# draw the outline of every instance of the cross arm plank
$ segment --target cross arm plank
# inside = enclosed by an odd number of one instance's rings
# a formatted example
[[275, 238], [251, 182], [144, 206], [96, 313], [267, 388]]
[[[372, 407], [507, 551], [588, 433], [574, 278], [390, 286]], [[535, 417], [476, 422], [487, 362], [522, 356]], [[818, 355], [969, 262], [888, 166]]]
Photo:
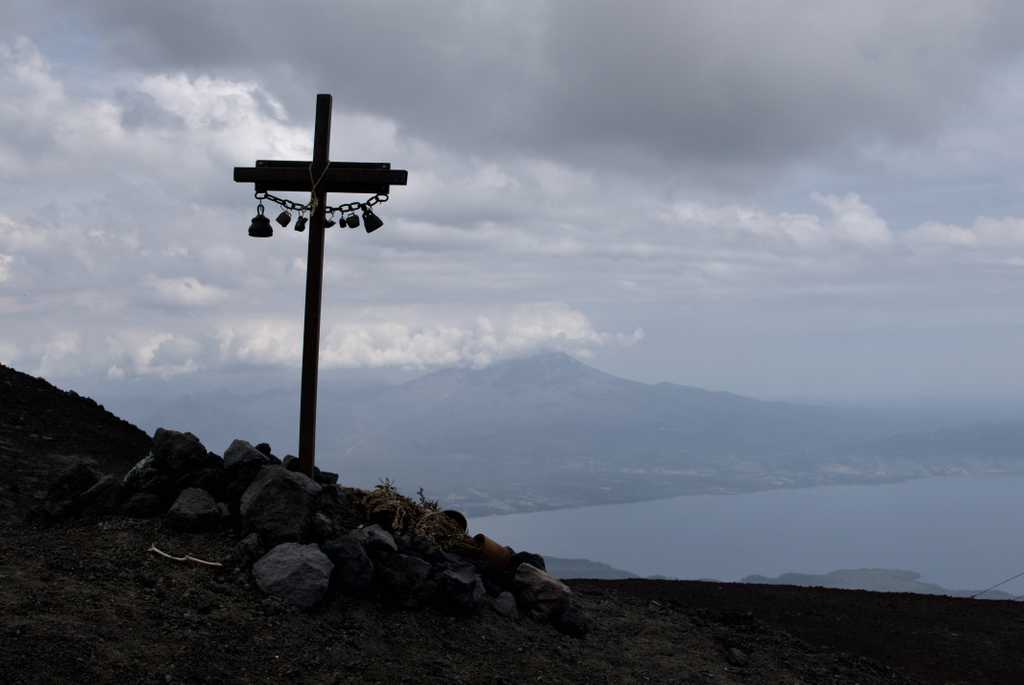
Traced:
[[[389, 193], [389, 185], [407, 185], [407, 171], [382, 168], [380, 164], [371, 163], [363, 164], [338, 162], [329, 165], [317, 189], [327, 192], [366, 193]], [[264, 166], [234, 168], [234, 182], [254, 183], [257, 191], [311, 191], [309, 164], [298, 162], [279, 162], [267, 161]]]

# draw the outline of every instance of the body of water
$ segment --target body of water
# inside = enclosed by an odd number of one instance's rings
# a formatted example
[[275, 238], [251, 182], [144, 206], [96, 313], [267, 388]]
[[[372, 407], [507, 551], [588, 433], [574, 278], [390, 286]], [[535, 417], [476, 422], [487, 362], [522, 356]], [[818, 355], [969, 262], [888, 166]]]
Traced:
[[[640, 575], [658, 574], [687, 579], [737, 580], [749, 574], [773, 576], [786, 572], [824, 573], [841, 568], [895, 568], [919, 571], [925, 580], [952, 589], [982, 589], [1024, 570], [1024, 476], [936, 478], [881, 485], [833, 486], [732, 495], [690, 495], [666, 500], [477, 518], [471, 521], [473, 532], [482, 532], [511, 547], [562, 557], [579, 557], [604, 562]], [[1024, 578], [1000, 588], [1016, 594], [1024, 594]]]

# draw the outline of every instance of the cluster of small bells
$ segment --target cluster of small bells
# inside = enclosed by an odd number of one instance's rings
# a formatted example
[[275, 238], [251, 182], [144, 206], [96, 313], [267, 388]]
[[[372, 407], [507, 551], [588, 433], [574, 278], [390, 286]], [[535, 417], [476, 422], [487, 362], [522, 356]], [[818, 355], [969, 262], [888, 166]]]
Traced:
[[[272, 237], [273, 231], [270, 221], [264, 214], [264, 204], [260, 202], [257, 208], [257, 214], [253, 218], [248, 231], [249, 237], [262, 238]], [[367, 233], [371, 233], [383, 225], [383, 221], [366, 205], [361, 205], [362, 221]], [[360, 218], [353, 212], [340, 218], [341, 222], [348, 227], [354, 229], [360, 226]], [[287, 227], [292, 219], [292, 213], [285, 209], [281, 211], [275, 220], [283, 227]], [[307, 217], [301, 213], [295, 223], [294, 230], [300, 232], [305, 230], [307, 223]], [[325, 228], [330, 228], [336, 225], [333, 210], [325, 218]]]

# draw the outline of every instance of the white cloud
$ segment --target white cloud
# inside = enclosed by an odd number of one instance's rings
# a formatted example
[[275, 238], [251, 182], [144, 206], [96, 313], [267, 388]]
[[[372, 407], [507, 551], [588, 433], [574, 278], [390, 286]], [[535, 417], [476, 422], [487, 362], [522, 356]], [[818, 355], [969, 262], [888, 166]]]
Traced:
[[0, 341], [0, 363], [10, 366], [16, 364], [19, 358], [19, 351], [18, 346], [12, 343], [4, 341]]
[[854, 192], [841, 196], [822, 194], [814, 194], [813, 199], [828, 209], [831, 215], [825, 226], [826, 233], [840, 240], [867, 246], [888, 245], [892, 240], [892, 235], [885, 221]]
[[81, 338], [77, 332], [71, 331], [61, 331], [44, 344], [42, 355], [35, 373], [42, 376], [46, 376], [78, 372], [80, 361], [76, 358], [81, 350], [80, 346]]
[[[214, 153], [215, 159], [241, 159], [258, 146], [268, 158], [307, 158], [311, 153], [311, 141], [305, 128], [287, 124], [283, 104], [270, 97], [256, 82], [241, 82], [200, 76], [193, 78], [181, 73], [173, 75], [159, 74], [143, 77], [137, 90], [150, 96], [160, 109], [177, 117], [183, 122], [186, 131], [198, 135], [183, 136], [205, 146], [207, 154]], [[166, 142], [183, 139], [182, 131], [172, 131]], [[201, 153], [193, 148], [189, 154]]]
[[44, 233], [38, 230], [34, 230], [16, 221], [10, 217], [0, 214], [0, 248], [12, 251], [22, 251], [37, 250], [45, 247], [47, 241]]
[[[912, 218], [858, 171], [832, 177], [811, 167], [807, 184], [773, 194], [775, 178], [760, 178], [751, 194], [707, 192], [635, 151], [603, 150], [597, 166], [535, 146], [513, 154], [499, 146], [471, 154], [437, 139], [416, 138], [395, 119], [355, 108], [374, 108], [373, 98], [345, 98], [335, 90], [334, 159], [385, 159], [410, 170], [410, 184], [379, 209], [386, 227], [373, 235], [337, 230], [328, 234], [322, 363], [327, 367], [483, 365], [502, 358], [555, 347], [582, 356], [605, 350], [609, 357], [648, 358], [620, 350], [638, 341], [670, 360], [683, 348], [697, 361], [723, 348], [707, 331], [728, 321], [762, 321], [743, 332], [753, 338], [776, 318], [842, 314], [844, 321], [895, 311], [912, 319], [933, 302], [987, 302], [999, 320], [1015, 320], [1019, 288], [1015, 279], [1024, 258], [1024, 218], [992, 218], [925, 203], [931, 222]], [[57, 373], [106, 373], [110, 379], [185, 374], [241, 363], [295, 367], [301, 359], [301, 321], [306, 235], [279, 229], [272, 241], [250, 241], [244, 232], [254, 209], [250, 189], [231, 182], [231, 167], [260, 158], [309, 156], [312, 121], [291, 118], [297, 110], [280, 83], [216, 69], [145, 66], [104, 71], [102, 80], [78, 80], [88, 70], [47, 60], [30, 40], [0, 43], [0, 172], [10, 189], [0, 216], [0, 295], [5, 341], [25, 365]], [[897, 179], [911, 185], [913, 165], [942, 168], [940, 159], [908, 162]], [[1004, 161], [1011, 165], [1014, 146], [1004, 145]]]
[[181, 306], [209, 306], [223, 301], [227, 295], [223, 289], [201, 283], [196, 277], [168, 278], [149, 277], [147, 284], [155, 293], [162, 303]]
[[884, 220], [856, 194], [837, 195], [814, 193], [812, 200], [829, 212], [823, 217], [815, 214], [782, 212], [774, 213], [757, 208], [732, 205], [713, 206], [697, 202], [685, 202], [670, 207], [660, 213], [660, 218], [667, 223], [685, 227], [690, 226], [725, 232], [733, 237], [752, 236], [791, 244], [799, 248], [822, 248], [836, 242], [852, 243], [864, 246], [884, 246], [892, 242], [892, 233]]
[[130, 357], [133, 363], [133, 371], [140, 375], [155, 375], [164, 378], [196, 371], [200, 367], [195, 358], [201, 351], [201, 344], [187, 337], [168, 333], [150, 336], [131, 350]]
[[982, 216], [977, 218], [970, 226], [964, 226], [934, 222], [926, 222], [908, 232], [907, 238], [910, 243], [920, 245], [939, 245], [949, 247], [962, 247], [995, 248], [1001, 247], [1018, 248], [1024, 247], [1024, 218], [1016, 217], [995, 218]]
[[961, 247], [969, 247], [977, 244], [977, 235], [971, 230], [959, 226], [934, 222], [926, 222], [908, 231], [906, 238], [911, 244], [952, 246]]
[[[321, 336], [321, 364], [325, 367], [399, 367], [426, 368], [451, 365], [484, 366], [496, 360], [524, 355], [543, 350], [557, 349], [584, 355], [598, 347], [633, 344], [644, 338], [641, 329], [629, 334], [610, 334], [595, 330], [585, 315], [560, 303], [539, 303], [476, 315], [448, 316], [410, 309], [365, 311], [360, 318], [332, 325]], [[225, 360], [257, 364], [296, 365], [301, 362], [302, 329], [298, 321], [264, 319], [238, 322], [223, 327], [219, 333], [220, 353]]]

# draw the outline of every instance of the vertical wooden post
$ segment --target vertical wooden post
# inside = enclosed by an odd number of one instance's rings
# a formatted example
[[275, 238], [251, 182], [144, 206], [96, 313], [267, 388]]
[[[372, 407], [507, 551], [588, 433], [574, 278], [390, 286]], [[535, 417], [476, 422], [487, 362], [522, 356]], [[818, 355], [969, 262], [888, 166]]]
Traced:
[[[310, 218], [305, 305], [302, 370], [301, 381], [299, 444], [299, 458], [300, 470], [312, 478], [315, 461], [318, 367], [324, 255], [326, 192], [314, 186], [313, 191], [314, 209]], [[329, 157], [332, 99], [331, 94], [317, 94], [313, 157], [311, 171], [313, 184], [318, 181], [329, 163]]]

